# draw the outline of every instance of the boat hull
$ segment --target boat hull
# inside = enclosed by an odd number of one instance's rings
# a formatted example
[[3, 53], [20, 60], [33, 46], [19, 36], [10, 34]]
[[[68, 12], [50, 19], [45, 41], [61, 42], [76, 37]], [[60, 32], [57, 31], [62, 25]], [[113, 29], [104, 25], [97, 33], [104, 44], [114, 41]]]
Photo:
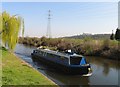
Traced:
[[86, 66], [75, 67], [75, 66], [64, 65], [53, 61], [48, 60], [45, 58], [41, 56], [36, 55], [32, 53], [31, 55], [33, 60], [33, 61], [37, 61], [38, 62], [49, 66], [50, 67], [55, 69], [56, 71], [57, 72], [66, 74], [79, 75], [88, 74], [89, 73], [90, 65]]

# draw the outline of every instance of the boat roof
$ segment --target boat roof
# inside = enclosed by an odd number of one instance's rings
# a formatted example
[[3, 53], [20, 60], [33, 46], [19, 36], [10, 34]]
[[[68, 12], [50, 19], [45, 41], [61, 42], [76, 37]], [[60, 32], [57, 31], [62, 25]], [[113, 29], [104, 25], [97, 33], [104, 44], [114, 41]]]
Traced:
[[40, 48], [35, 50], [41, 51], [55, 55], [67, 57], [65, 58], [69, 58], [73, 56], [76, 57], [84, 57], [82, 55], [74, 54], [76, 53], [70, 54], [57, 51], [55, 51], [48, 49], [42, 49]]

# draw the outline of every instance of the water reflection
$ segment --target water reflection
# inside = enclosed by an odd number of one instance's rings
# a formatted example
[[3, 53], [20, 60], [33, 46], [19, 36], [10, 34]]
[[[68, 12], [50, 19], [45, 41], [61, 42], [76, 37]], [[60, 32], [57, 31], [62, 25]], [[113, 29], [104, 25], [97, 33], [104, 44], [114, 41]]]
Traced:
[[92, 64], [96, 65], [97, 69], [101, 68], [102, 66], [103, 70], [103, 74], [105, 75], [108, 75], [110, 71], [110, 68], [117, 70], [120, 69], [120, 65], [119, 61], [112, 60], [100, 57], [87, 57], [89, 56], [86, 57], [87, 61], [88, 61]]
[[[42, 66], [42, 70], [43, 70], [43, 68], [44, 68], [44, 73], [46, 76], [53, 80], [53, 81], [57, 82], [59, 85], [76, 85], [76, 86], [79, 86], [79, 85], [89, 85], [89, 78], [88, 77], [84, 77], [79, 75], [67, 75], [67, 74], [64, 74], [61, 72], [55, 70], [55, 69], [52, 69], [52, 67], [51, 66], [48, 67], [48, 66], [45, 65], [44, 63], [44, 67], [42, 65], [43, 65], [43, 62], [41, 66], [41, 62], [38, 62], [38, 60], [37, 59], [32, 58], [34, 62], [34, 64], [36, 64], [36, 66], [41, 67]], [[41, 68], [37, 70], [41, 71]]]
[[104, 75], [108, 75], [109, 73], [109, 69], [110, 71], [108, 63], [103, 63], [103, 68], [104, 66], [103, 71]]
[[78, 87], [82, 87], [86, 86], [88, 87], [92, 85], [118, 85], [118, 84], [120, 80], [118, 80], [118, 76], [119, 78], [120, 76], [118, 71], [120, 71], [120, 63], [118, 61], [110, 60], [105, 58], [97, 57], [90, 57], [86, 56], [87, 61], [90, 63], [93, 70], [93, 72], [92, 76], [88, 77], [78, 76], [80, 75], [74, 76], [67, 75], [57, 72], [56, 71], [56, 70], [46, 65], [41, 62], [40, 62], [37, 60], [32, 60], [31, 56], [30, 56], [32, 51], [34, 51], [32, 50], [36, 48], [31, 47], [27, 47], [23, 45], [19, 44], [18, 44], [16, 48], [15, 52], [18, 53], [18, 57], [19, 56], [24, 60], [30, 64], [39, 71], [45, 75], [56, 83], [60, 85], [60, 86], [65, 85], [69, 86], [68, 87], [72, 86], [73, 87], [72, 85], [76, 85]]

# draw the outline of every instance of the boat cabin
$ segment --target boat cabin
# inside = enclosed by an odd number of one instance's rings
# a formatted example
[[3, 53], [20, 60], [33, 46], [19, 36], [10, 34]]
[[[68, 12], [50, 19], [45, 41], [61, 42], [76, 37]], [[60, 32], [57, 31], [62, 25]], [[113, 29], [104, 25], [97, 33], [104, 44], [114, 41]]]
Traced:
[[63, 53], [57, 51], [53, 51], [48, 49], [36, 49], [38, 50], [34, 50], [33, 53], [35, 53], [39, 55], [42, 55], [44, 57], [48, 57], [50, 60], [50, 57], [52, 61], [53, 59], [57, 62], [63, 62], [64, 64], [68, 64], [74, 66], [78, 65], [76, 66], [78, 66], [87, 64], [86, 60], [82, 55], [78, 55], [70, 51]]

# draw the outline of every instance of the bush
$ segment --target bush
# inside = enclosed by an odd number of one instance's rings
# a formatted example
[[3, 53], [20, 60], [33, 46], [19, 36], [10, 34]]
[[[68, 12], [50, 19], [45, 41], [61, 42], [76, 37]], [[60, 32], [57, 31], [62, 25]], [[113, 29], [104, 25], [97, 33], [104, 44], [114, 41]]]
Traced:
[[19, 43], [20, 43], [24, 44], [38, 47], [41, 46], [45, 46], [50, 49], [55, 50], [64, 51], [70, 49], [78, 54], [88, 55], [95, 56], [100, 56], [111, 57], [109, 56], [114, 57], [112, 56], [116, 57], [118, 56], [120, 51], [119, 51], [120, 49], [118, 48], [119, 46], [118, 47], [118, 42], [119, 41], [106, 39], [102, 40], [103, 39], [99, 40], [94, 40], [88, 37], [87, 37], [83, 39], [76, 39], [60, 38], [49, 38], [43, 37], [39, 38], [33, 37], [34, 38], [28, 37], [23, 37], [25, 38], [20, 37], [19, 39]]

